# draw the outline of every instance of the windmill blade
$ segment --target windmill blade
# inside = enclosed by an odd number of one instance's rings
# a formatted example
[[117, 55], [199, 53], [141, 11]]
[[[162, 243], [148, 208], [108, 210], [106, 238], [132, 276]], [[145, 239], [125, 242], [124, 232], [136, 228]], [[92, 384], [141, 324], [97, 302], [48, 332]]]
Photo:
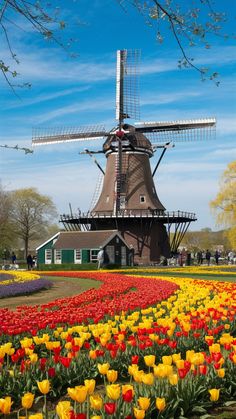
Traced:
[[140, 119], [139, 102], [139, 80], [138, 78], [139, 72], [140, 50], [117, 50], [117, 61], [116, 84], [116, 118], [121, 126], [123, 119], [129, 118]]
[[135, 124], [136, 131], [144, 133], [147, 138], [152, 141], [152, 145], [156, 142], [163, 142], [192, 141], [206, 140], [210, 139], [215, 138], [215, 134], [216, 118], [205, 118], [207, 119], [187, 120], [180, 121], [162, 122], [144, 122]]
[[73, 127], [59, 128], [43, 129], [41, 128], [33, 130], [32, 143], [33, 146], [42, 145], [54, 144], [67, 142], [82, 141], [88, 141], [94, 139], [100, 139], [110, 134], [105, 131], [104, 126], [89, 126], [85, 127]]

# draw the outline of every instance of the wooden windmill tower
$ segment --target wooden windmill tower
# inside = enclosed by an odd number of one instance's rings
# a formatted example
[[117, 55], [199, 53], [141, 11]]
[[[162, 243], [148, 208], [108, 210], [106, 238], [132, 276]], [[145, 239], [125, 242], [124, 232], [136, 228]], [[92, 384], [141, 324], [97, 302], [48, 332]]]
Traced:
[[[78, 214], [62, 215], [60, 220], [67, 230], [77, 230], [82, 229], [93, 230], [118, 229], [126, 240], [134, 250], [134, 259], [136, 263], [153, 263], [158, 261], [161, 255], [169, 257], [171, 253], [175, 253], [190, 223], [196, 220], [195, 214], [180, 211], [168, 212], [158, 198], [153, 178], [160, 163], [167, 149], [177, 141], [206, 139], [213, 133], [216, 121], [212, 118], [196, 120], [165, 122], [146, 122], [130, 125], [124, 121], [129, 118], [138, 119], [139, 114], [138, 97], [138, 64], [140, 55], [138, 50], [119, 50], [117, 54], [116, 101], [116, 114], [117, 126], [108, 132], [104, 127], [71, 128], [43, 133], [39, 131], [34, 133], [32, 144], [37, 145], [52, 144], [71, 141], [82, 141], [105, 138], [102, 150], [92, 151], [87, 150], [83, 151], [91, 156], [97, 153], [103, 153], [106, 157], [106, 170], [102, 168], [94, 157], [95, 162], [103, 174], [103, 186], [97, 201], [93, 208], [85, 214]], [[150, 159], [159, 148], [161, 152], [153, 173], [151, 170]], [[169, 239], [171, 226], [174, 226], [174, 232], [171, 244]]]

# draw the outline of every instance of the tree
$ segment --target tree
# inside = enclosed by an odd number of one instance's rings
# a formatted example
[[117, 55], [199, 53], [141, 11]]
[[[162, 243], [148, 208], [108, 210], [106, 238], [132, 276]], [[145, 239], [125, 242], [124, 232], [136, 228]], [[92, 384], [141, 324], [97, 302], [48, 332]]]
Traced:
[[236, 160], [228, 164], [227, 168], [224, 172], [220, 184], [220, 189], [215, 199], [209, 203], [216, 217], [217, 224], [226, 226], [228, 228], [227, 235], [232, 248], [236, 249]]
[[14, 233], [14, 230], [11, 216], [13, 207], [10, 193], [4, 190], [0, 183], [0, 235], [1, 239], [0, 244], [0, 252], [2, 257], [2, 255], [4, 250], [5, 250], [9, 251], [13, 246], [16, 240], [16, 237]]
[[[215, 2], [212, 0], [197, 0], [191, 6], [189, 1], [184, 1], [180, 2], [176, 0], [119, 0], [119, 3], [124, 7], [125, 4], [131, 4], [139, 10], [143, 15], [148, 25], [156, 27], [156, 38], [159, 43], [165, 42], [165, 32], [167, 28], [167, 37], [173, 36], [181, 53], [181, 57], [178, 62], [178, 68], [191, 67], [200, 73], [202, 80], [205, 80], [206, 73], [208, 72], [208, 68], [202, 67], [198, 67], [191, 56], [187, 51], [188, 47], [192, 47], [201, 45], [207, 49], [211, 49], [211, 35], [227, 39], [231, 36], [224, 32], [226, 25], [231, 18], [226, 12], [215, 9]], [[214, 72], [208, 76], [211, 80], [215, 80], [219, 73]], [[220, 83], [216, 82], [217, 86]]]
[[[179, 68], [191, 66], [201, 74], [203, 80], [208, 69], [198, 67], [187, 51], [188, 46], [192, 47], [201, 43], [205, 48], [210, 49], [211, 44], [209, 39], [212, 35], [226, 39], [230, 36], [223, 31], [230, 17], [224, 12], [214, 9], [214, 0], [196, 0], [194, 5], [190, 6], [188, 1], [177, 2], [177, 0], [117, 0], [121, 7], [127, 9], [130, 4], [136, 8], [144, 17], [146, 23], [156, 28], [156, 38], [161, 44], [165, 39], [165, 30], [167, 29], [167, 37], [173, 36], [180, 51], [182, 56], [178, 63]], [[18, 17], [30, 24], [33, 30], [47, 40], [52, 40], [68, 51], [72, 41], [70, 37], [69, 42], [63, 42], [58, 32], [70, 26], [65, 20], [60, 18], [59, 7], [52, 8], [50, 4], [44, 0], [40, 0], [29, 2], [25, 0], [3, 0], [0, 9], [0, 32], [5, 40], [7, 46], [12, 59], [18, 64], [19, 60], [15, 53], [11, 43], [9, 23], [18, 30], [20, 25], [15, 23]], [[12, 79], [18, 76], [17, 71], [2, 60], [0, 60], [0, 69], [9, 86], [14, 90]], [[208, 76], [214, 80], [217, 76], [216, 71]], [[76, 8], [76, 1], [73, 2], [73, 9]], [[74, 9], [73, 14], [75, 16], [79, 14]]]
[[14, 229], [17, 236], [23, 240], [24, 246], [25, 257], [27, 256], [29, 247], [29, 241], [45, 237], [45, 232], [51, 222], [57, 215], [56, 209], [50, 197], [41, 194], [34, 188], [28, 188], [26, 189], [20, 189], [12, 192], [11, 196], [13, 203], [12, 217], [14, 218]]
[[[18, 21], [19, 18], [22, 19], [22, 23], [30, 24], [33, 31], [39, 34], [46, 40], [52, 40], [65, 50], [69, 51], [70, 42], [63, 42], [57, 32], [57, 30], [63, 30], [66, 25], [65, 21], [60, 19], [59, 7], [51, 7], [50, 3], [44, 0], [38, 0], [30, 2], [26, 0], [2, 0], [0, 7], [0, 31], [2, 38], [3, 38], [10, 54], [10, 58], [14, 61], [16, 65], [19, 64], [19, 60], [15, 52], [11, 42], [11, 28], [18, 30], [23, 29]], [[13, 68], [0, 58], [0, 69], [6, 81], [15, 93], [14, 86], [22, 87], [22, 85], [14, 85], [12, 79], [15, 79], [18, 75], [16, 68]], [[23, 86], [31, 87], [30, 83], [24, 83]]]

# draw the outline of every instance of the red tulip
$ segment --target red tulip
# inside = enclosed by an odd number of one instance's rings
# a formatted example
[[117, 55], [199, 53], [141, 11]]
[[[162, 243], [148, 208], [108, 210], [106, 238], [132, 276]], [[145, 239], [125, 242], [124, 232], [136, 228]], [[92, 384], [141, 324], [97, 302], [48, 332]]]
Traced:
[[116, 408], [116, 404], [114, 403], [105, 403], [104, 406], [105, 412], [109, 415], [113, 415], [115, 412]]
[[185, 378], [185, 377], [188, 372], [189, 371], [185, 368], [180, 368], [182, 369], [178, 369], [178, 374], [181, 379]]
[[199, 365], [199, 373], [202, 375], [206, 375], [207, 371], [207, 366], [205, 365]]
[[128, 403], [130, 403], [132, 401], [133, 397], [133, 393], [131, 389], [129, 390], [128, 390], [123, 394], [122, 395], [123, 400]]
[[71, 362], [71, 358], [64, 357], [60, 357], [59, 360], [62, 365], [67, 368], [69, 368]]
[[137, 355], [133, 355], [131, 358], [131, 363], [134, 364], [138, 364], [139, 360], [139, 356]]

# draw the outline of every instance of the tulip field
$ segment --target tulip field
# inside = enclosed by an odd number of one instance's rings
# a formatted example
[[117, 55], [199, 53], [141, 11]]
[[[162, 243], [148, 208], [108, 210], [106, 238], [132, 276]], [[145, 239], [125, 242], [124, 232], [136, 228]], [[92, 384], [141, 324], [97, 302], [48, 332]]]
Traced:
[[[44, 304], [32, 306], [18, 306], [14, 311], [7, 308], [0, 309], [0, 417], [35, 419], [87, 419], [120, 418], [129, 419], [156, 418], [161, 419], [210, 418], [217, 407], [236, 406], [236, 283], [231, 280], [236, 277], [236, 271], [228, 266], [212, 268], [187, 267], [166, 269], [167, 276], [157, 269], [138, 269], [113, 272], [109, 271], [47, 272], [47, 276], [69, 278], [93, 279], [102, 283], [98, 289], [91, 289], [74, 296], [61, 298]], [[45, 281], [43, 272], [26, 272], [25, 279], [20, 274], [11, 272], [15, 283], [22, 281], [24, 288], [35, 281]], [[0, 290], [10, 285], [6, 271], [1, 273]], [[224, 277], [230, 276], [231, 282], [219, 280]], [[50, 294], [50, 280], [46, 286]], [[205, 279], [199, 279], [203, 274]]]

